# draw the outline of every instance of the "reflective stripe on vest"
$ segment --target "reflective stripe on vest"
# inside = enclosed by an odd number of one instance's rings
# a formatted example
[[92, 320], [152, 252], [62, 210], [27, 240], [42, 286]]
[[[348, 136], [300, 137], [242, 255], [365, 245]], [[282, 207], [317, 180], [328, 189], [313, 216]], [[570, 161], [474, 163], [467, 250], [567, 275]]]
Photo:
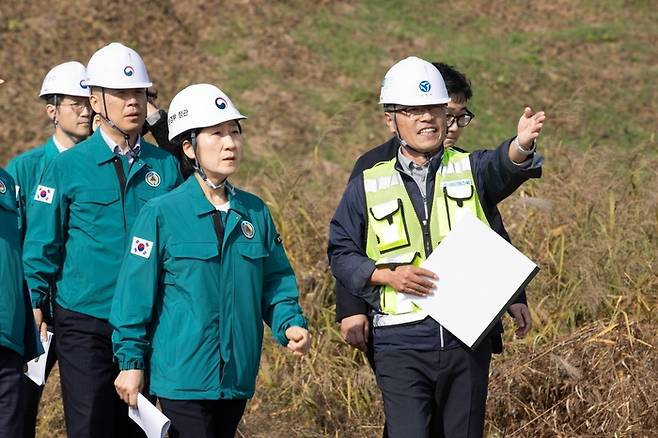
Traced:
[[[434, 249], [457, 221], [468, 211], [477, 216], [480, 220], [489, 225], [479, 199], [470, 167], [469, 154], [450, 149], [446, 149], [443, 154], [442, 160], [436, 175], [434, 195], [428, 224], [423, 224], [416, 214], [399, 172], [395, 168], [397, 158], [377, 164], [363, 173], [368, 219], [366, 242], [366, 254], [380, 267], [391, 267], [404, 264], [413, 264], [417, 266], [425, 259], [425, 238], [430, 239], [430, 247]], [[386, 314], [375, 318], [373, 325], [378, 326], [405, 323], [424, 319], [427, 315], [404, 294], [399, 294], [389, 286], [383, 286], [380, 295], [380, 311]], [[424, 237], [423, 228], [430, 233]]]

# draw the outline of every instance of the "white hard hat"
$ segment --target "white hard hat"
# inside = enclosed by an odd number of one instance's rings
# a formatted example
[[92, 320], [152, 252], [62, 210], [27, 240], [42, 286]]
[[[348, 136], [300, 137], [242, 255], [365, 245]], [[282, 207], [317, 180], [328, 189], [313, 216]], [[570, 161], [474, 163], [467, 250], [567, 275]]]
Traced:
[[116, 89], [132, 89], [147, 88], [152, 86], [147, 70], [142, 58], [136, 51], [117, 42], [113, 42], [95, 52], [90, 59], [87, 66], [87, 79], [84, 85]]
[[247, 119], [235, 107], [227, 95], [214, 85], [206, 84], [195, 84], [187, 87], [176, 94], [170, 103], [168, 120], [169, 136], [170, 141], [180, 134], [192, 129], [202, 128], [216, 125], [227, 121], [234, 120]]
[[75, 61], [70, 61], [56, 66], [51, 69], [44, 78], [40, 92], [39, 97], [55, 94], [59, 94], [72, 96], [89, 97], [90, 93], [89, 89], [84, 83], [86, 76], [86, 70], [83, 64]]
[[429, 62], [416, 57], [409, 57], [398, 62], [388, 70], [382, 83], [379, 104], [394, 104], [410, 106], [419, 106], [443, 104], [448, 103], [450, 99], [443, 79], [437, 68]]

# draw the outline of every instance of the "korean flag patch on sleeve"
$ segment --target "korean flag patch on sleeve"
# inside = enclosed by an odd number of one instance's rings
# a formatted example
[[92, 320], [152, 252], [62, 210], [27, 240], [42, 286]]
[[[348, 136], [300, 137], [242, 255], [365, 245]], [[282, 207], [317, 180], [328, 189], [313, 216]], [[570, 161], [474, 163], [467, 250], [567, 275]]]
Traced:
[[131, 249], [131, 254], [137, 255], [147, 259], [150, 257], [153, 246], [153, 242], [136, 236], [134, 236], [132, 240]]
[[36, 201], [43, 202], [48, 204], [52, 204], [55, 192], [56, 189], [41, 185], [38, 185], [35, 192], [34, 198]]

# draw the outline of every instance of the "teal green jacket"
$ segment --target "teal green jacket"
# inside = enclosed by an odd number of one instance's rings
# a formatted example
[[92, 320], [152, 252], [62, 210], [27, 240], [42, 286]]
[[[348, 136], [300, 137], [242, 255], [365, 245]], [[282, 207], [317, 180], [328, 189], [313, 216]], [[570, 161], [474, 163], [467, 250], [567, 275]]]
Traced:
[[152, 394], [169, 399], [245, 399], [253, 396], [261, 352], [264, 320], [271, 328], [273, 336], [281, 345], [287, 345], [286, 329], [292, 326], [307, 327], [299, 303], [295, 277], [268, 209], [259, 197], [227, 186], [231, 207], [225, 217], [225, 229], [221, 252], [211, 214], [215, 209], [206, 198], [196, 178], [192, 176], [173, 192], [149, 202], [140, 214], [131, 233], [132, 245], [126, 255], [120, 272], [110, 320], [115, 329], [113, 336], [115, 356], [121, 369], [143, 369], [150, 362], [150, 386]]
[[51, 136], [46, 143], [25, 152], [15, 157], [9, 162], [6, 170], [14, 179], [16, 186], [16, 196], [18, 204], [19, 222], [21, 241], [22, 242], [25, 236], [26, 218], [26, 210], [30, 199], [33, 195], [38, 182], [47, 164], [60, 154]]
[[43, 353], [43, 349], [39, 341], [27, 291], [24, 286], [21, 256], [20, 239], [18, 229], [18, 217], [14, 181], [8, 173], [0, 168], [0, 346], [10, 349], [22, 356], [26, 362]]
[[96, 133], [75, 147], [61, 153], [47, 166], [30, 201], [26, 236], [23, 255], [25, 275], [31, 294], [33, 308], [41, 308], [48, 298], [54, 283], [57, 293], [54, 301], [64, 308], [101, 319], [108, 319], [117, 276], [125, 250], [128, 246], [128, 233], [141, 209], [148, 200], [173, 190], [182, 180], [176, 159], [167, 152], [142, 140], [140, 156], [131, 164], [124, 155], [118, 161], [125, 177], [125, 188], [123, 192], [115, 163], [116, 156], [102, 137], [99, 129]]

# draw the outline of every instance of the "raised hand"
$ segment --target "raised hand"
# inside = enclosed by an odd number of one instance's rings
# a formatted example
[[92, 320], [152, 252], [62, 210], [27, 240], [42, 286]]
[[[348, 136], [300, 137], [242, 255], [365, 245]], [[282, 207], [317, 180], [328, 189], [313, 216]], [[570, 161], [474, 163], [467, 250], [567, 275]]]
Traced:
[[546, 116], [544, 111], [534, 112], [531, 107], [526, 107], [522, 115], [519, 120], [517, 128], [517, 139], [522, 148], [526, 149], [530, 149], [532, 142], [540, 135]]

